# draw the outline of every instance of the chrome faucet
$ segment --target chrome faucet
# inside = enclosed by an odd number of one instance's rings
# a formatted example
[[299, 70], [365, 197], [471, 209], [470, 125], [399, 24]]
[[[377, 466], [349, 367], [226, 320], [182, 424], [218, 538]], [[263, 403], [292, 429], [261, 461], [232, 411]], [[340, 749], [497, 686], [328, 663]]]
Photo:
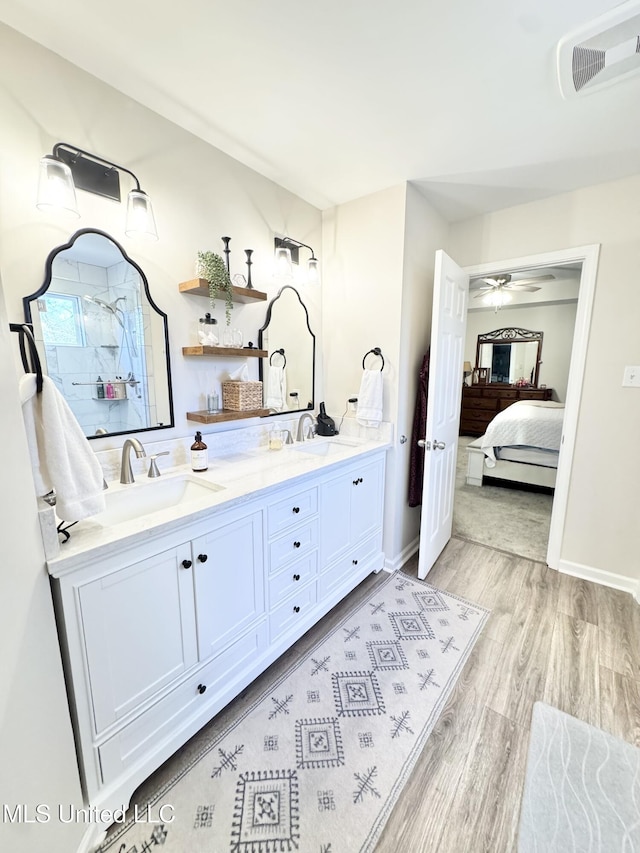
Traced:
[[298, 422], [297, 436], [296, 439], [299, 443], [305, 440], [304, 431], [304, 422], [307, 418], [310, 420], [311, 424], [307, 432], [307, 438], [315, 438], [315, 433], [313, 427], [314, 421], [313, 416], [308, 412], [304, 412], [301, 416]]
[[133, 447], [137, 458], [146, 457], [146, 452], [143, 446], [139, 440], [135, 438], [127, 438], [124, 443], [122, 449], [121, 466], [120, 483], [125, 484], [131, 484], [135, 482], [131, 465], [130, 452]]

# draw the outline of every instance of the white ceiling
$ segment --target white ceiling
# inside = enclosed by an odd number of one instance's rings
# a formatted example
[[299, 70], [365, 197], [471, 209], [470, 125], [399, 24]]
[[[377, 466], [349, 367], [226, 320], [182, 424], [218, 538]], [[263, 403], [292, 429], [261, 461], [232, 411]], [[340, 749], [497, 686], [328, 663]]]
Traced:
[[326, 0], [312, 4], [306, 0], [161, 0], [67, 0], [62, 4], [30, 0], [0, 0], [0, 20], [323, 209], [408, 180], [416, 182], [438, 210], [451, 221], [640, 172], [640, 76], [624, 80], [609, 88], [566, 101], [560, 95], [555, 68], [556, 45], [563, 35], [617, 5], [609, 0]]

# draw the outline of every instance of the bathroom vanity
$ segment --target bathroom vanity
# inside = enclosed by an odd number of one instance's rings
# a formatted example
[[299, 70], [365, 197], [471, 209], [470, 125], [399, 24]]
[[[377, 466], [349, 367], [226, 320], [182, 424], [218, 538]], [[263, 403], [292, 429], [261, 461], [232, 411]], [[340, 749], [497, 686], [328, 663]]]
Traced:
[[[86, 804], [106, 809], [125, 808], [137, 786], [372, 571], [383, 568], [382, 525], [386, 443], [318, 439], [277, 452], [257, 450], [240, 461], [213, 460], [207, 473], [187, 477], [212, 487], [192, 500], [110, 524], [90, 519], [80, 523], [61, 555], [49, 563]], [[115, 488], [114, 494], [147, 496], [156, 484], [186, 473], [182, 471], [151, 481]]]

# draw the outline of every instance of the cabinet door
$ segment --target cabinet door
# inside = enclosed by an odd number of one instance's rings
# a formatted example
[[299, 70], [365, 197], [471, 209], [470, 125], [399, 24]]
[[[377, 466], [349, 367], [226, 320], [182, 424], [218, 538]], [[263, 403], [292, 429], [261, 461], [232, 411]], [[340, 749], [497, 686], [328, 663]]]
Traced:
[[79, 587], [78, 594], [80, 617], [86, 652], [96, 733], [100, 732], [138, 706], [182, 674], [197, 660], [192, 578], [191, 570], [183, 568], [182, 562], [192, 560], [188, 543], [139, 562]]
[[259, 510], [249, 515], [220, 522], [209, 532], [193, 541], [194, 579], [199, 659], [204, 660], [220, 651], [265, 612], [262, 542], [262, 514]]
[[351, 533], [350, 540], [352, 545], [374, 534], [381, 527], [382, 521], [383, 491], [383, 466], [380, 460], [361, 466], [353, 472], [351, 495]]
[[343, 472], [334, 478], [324, 482], [321, 487], [320, 536], [321, 569], [332, 563], [343, 554], [347, 552], [350, 544], [351, 515], [351, 494], [355, 475]]

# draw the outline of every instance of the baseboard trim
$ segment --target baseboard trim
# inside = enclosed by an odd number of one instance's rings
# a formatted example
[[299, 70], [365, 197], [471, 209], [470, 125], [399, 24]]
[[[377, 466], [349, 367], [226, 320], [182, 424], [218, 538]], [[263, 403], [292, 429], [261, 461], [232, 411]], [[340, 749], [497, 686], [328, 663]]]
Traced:
[[384, 570], [388, 572], [393, 572], [398, 570], [418, 551], [420, 540], [418, 536], [402, 550], [399, 555], [392, 559], [385, 556]]
[[637, 579], [617, 574], [593, 567], [565, 560], [560, 560], [559, 571], [562, 573], [593, 582], [616, 589], [628, 592], [640, 603], [640, 592], [639, 583]]

